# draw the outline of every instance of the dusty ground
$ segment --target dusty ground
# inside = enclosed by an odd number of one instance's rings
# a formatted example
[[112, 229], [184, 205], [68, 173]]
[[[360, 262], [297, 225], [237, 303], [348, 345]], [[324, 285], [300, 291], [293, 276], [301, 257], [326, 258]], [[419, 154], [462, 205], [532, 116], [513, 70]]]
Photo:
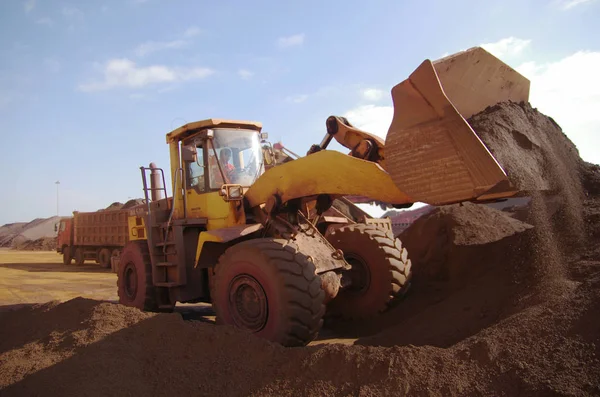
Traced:
[[62, 255], [49, 251], [19, 251], [8, 249], [0, 249], [0, 306], [31, 303], [41, 303], [56, 300], [65, 301], [79, 296], [89, 298], [112, 301], [118, 301], [115, 287], [116, 275], [100, 268], [97, 264], [87, 263], [80, 267], [62, 265]]
[[[10, 249], [0, 248], [0, 311], [10, 311], [23, 307], [31, 307], [37, 304], [42, 304], [50, 301], [63, 302], [79, 297], [114, 303], [118, 302], [118, 298], [115, 285], [117, 276], [105, 269], [99, 268], [97, 264], [87, 262], [82, 266], [65, 266], [62, 262], [62, 256], [53, 251], [21, 251]], [[214, 323], [215, 319], [214, 313], [209, 304], [178, 304], [176, 310], [185, 320], [199, 321], [207, 323]], [[353, 344], [357, 338], [340, 336], [340, 332], [330, 329], [325, 329], [317, 340], [311, 344], [315, 345], [329, 343]]]

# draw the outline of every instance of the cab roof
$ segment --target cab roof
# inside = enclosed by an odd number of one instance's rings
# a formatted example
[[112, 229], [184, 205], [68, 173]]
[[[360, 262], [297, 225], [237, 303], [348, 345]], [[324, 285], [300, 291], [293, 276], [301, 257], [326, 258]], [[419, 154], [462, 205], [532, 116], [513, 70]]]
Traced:
[[222, 128], [245, 129], [254, 130], [260, 132], [262, 128], [262, 123], [253, 121], [230, 120], [224, 119], [214, 119], [213, 118], [204, 120], [188, 123], [170, 132], [166, 136], [167, 143], [181, 141], [191, 134], [200, 130], [212, 128]]

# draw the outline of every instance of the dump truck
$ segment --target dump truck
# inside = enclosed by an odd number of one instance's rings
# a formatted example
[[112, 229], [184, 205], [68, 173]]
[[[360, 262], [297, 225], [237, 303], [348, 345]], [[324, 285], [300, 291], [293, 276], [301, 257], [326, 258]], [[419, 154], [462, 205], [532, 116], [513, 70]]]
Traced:
[[118, 257], [122, 249], [129, 240], [128, 215], [128, 209], [123, 210], [105, 210], [93, 212], [74, 212], [72, 217], [64, 218], [58, 223], [57, 252], [63, 255], [63, 264], [68, 265], [74, 261], [76, 265], [82, 265], [86, 260], [93, 261], [104, 268], [113, 268], [113, 257]]
[[[389, 219], [372, 219], [345, 197], [363, 196], [401, 209], [418, 202], [439, 205], [468, 201], [487, 202], [518, 194], [505, 172], [466, 121], [467, 115], [503, 100], [528, 100], [529, 81], [479, 47], [434, 62], [426, 60], [407, 79], [393, 88], [394, 117], [385, 140], [356, 128], [344, 117], [332, 116], [326, 120], [326, 133], [320, 144], [312, 145], [305, 156], [280, 156], [269, 143], [260, 122], [212, 119], [188, 123], [166, 134], [171, 164], [172, 196], [168, 197], [163, 169], [140, 167], [146, 205], [129, 211], [129, 238], [119, 259], [117, 286], [120, 304], [150, 311], [172, 311], [177, 302], [212, 302], [218, 323], [232, 325], [286, 346], [304, 346], [316, 337], [326, 315], [359, 320], [379, 315], [407, 295], [412, 273], [410, 257], [400, 240], [393, 236]], [[347, 153], [327, 149], [333, 138], [351, 152]], [[147, 181], [148, 171], [154, 175]]]

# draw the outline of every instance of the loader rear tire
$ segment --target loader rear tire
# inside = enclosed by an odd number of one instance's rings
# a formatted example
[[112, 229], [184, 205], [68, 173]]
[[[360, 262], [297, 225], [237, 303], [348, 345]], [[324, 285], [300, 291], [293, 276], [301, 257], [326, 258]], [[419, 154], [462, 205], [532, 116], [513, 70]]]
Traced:
[[160, 290], [153, 286], [151, 261], [148, 246], [146, 241], [133, 241], [126, 244], [121, 254], [120, 263], [117, 275], [117, 285], [118, 289], [119, 303], [126, 306], [135, 307], [144, 311], [171, 311], [173, 307], [168, 308], [169, 304], [163, 304], [164, 298], [160, 299]]
[[75, 258], [75, 263], [78, 267], [79, 266], [83, 265], [85, 261], [84, 252], [83, 248], [79, 247], [75, 249], [74, 260]]
[[321, 279], [315, 272], [315, 265], [299, 251], [297, 246], [284, 240], [265, 238], [245, 241], [229, 247], [220, 258], [216, 268], [211, 292], [213, 305], [217, 318], [217, 323], [231, 325], [253, 332], [257, 336], [287, 346], [304, 346], [316, 337], [322, 325], [325, 308], [323, 303], [324, 293], [321, 288]]
[[328, 313], [352, 320], [365, 319], [372, 317], [386, 311], [393, 302], [403, 296], [409, 287], [411, 275], [411, 261], [407, 257], [407, 250], [403, 248], [399, 239], [393, 237], [391, 233], [372, 225], [360, 224], [354, 224], [337, 229], [326, 238], [335, 248], [343, 251], [345, 260], [354, 267], [349, 273], [352, 285], [346, 289], [341, 290], [328, 306]]
[[110, 268], [111, 266], [111, 252], [108, 248], [104, 248], [99, 251], [98, 256], [98, 262], [102, 268]]

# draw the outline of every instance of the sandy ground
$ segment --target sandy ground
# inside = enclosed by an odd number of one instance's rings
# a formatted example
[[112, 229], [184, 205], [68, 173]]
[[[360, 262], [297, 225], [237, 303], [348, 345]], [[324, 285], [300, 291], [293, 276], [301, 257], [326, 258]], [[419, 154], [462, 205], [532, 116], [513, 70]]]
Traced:
[[[40, 303], [46, 303], [52, 301], [64, 302], [77, 297], [87, 298], [101, 301], [118, 302], [116, 286], [116, 274], [101, 268], [96, 264], [87, 261], [82, 267], [62, 265], [62, 256], [53, 251], [22, 251], [0, 248], [0, 311]], [[184, 319], [214, 324], [215, 316], [211, 306], [207, 304], [177, 304], [176, 312], [181, 313]], [[352, 344], [358, 339], [351, 337], [341, 337], [335, 330], [324, 329], [317, 340], [313, 341], [310, 345], [331, 344], [329, 343]]]
[[18, 251], [7, 249], [0, 249], [0, 306], [39, 303], [43, 303], [54, 300], [65, 301], [81, 296], [100, 300], [117, 301], [116, 284], [116, 275], [89, 262], [80, 267], [62, 265], [62, 256], [54, 252], [40, 251], [42, 252]]

